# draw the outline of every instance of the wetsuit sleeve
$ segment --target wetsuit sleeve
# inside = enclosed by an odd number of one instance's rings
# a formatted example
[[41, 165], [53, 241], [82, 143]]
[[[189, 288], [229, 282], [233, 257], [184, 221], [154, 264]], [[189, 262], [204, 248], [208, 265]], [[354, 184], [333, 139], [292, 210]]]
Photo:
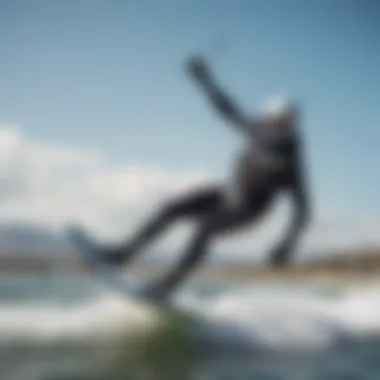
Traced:
[[298, 166], [295, 176], [294, 180], [290, 187], [290, 194], [293, 201], [293, 216], [292, 220], [286, 239], [291, 242], [295, 242], [300, 234], [304, 229], [308, 223], [310, 216], [310, 204], [308, 191], [305, 179], [305, 175], [301, 169], [298, 162]]
[[276, 247], [273, 251], [271, 257], [271, 263], [274, 265], [282, 265], [287, 264], [294, 248], [302, 232], [304, 231], [308, 224], [310, 219], [310, 202], [308, 188], [306, 184], [303, 168], [298, 160], [288, 189], [292, 202], [292, 214], [290, 224], [285, 234], [284, 238]]

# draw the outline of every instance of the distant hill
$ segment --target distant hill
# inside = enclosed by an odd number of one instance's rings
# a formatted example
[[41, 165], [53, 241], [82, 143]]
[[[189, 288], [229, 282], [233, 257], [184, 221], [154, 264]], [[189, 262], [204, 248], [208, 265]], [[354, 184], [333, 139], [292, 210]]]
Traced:
[[43, 256], [55, 254], [64, 254], [72, 251], [70, 244], [60, 235], [44, 228], [28, 224], [2, 224], [0, 227], [0, 255], [26, 255], [35, 256], [33, 255]]
[[[233, 262], [226, 260], [217, 263], [211, 261], [212, 265], [207, 265], [199, 270], [207, 272], [206, 277], [245, 279], [249, 280], [282, 276], [294, 278], [314, 277], [327, 276], [337, 276], [358, 275], [363, 276], [380, 273], [380, 248], [363, 248], [347, 250], [340, 252], [324, 252], [319, 258], [310, 259], [306, 261], [300, 261], [278, 272], [274, 271], [262, 264], [247, 261]], [[17, 270], [21, 268], [25, 270], [44, 270], [55, 263], [65, 263], [67, 270], [75, 269], [79, 259], [74, 253], [70, 243], [62, 236], [52, 230], [37, 226], [26, 224], [0, 224], [0, 270]], [[167, 255], [156, 253], [152, 255], [144, 254], [138, 261], [144, 273], [157, 273], [157, 270], [167, 269], [168, 261]], [[169, 261], [172, 263], [173, 257]]]
[[[63, 235], [45, 227], [31, 224], [6, 224], [0, 224], [0, 259], [3, 264], [11, 259], [12, 263], [15, 259], [29, 262], [34, 259], [40, 262], [41, 259], [56, 260], [77, 258], [70, 243], [66, 239]], [[153, 252], [150, 254], [145, 254], [140, 256], [137, 261], [144, 265], [148, 265], [154, 268], [166, 265], [168, 258], [165, 253]]]

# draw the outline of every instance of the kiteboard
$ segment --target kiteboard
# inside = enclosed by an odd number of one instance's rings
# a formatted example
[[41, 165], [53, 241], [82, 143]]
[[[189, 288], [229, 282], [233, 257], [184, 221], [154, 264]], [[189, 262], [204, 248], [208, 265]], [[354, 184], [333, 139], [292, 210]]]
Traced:
[[[199, 333], [199, 329], [203, 326], [203, 322], [197, 313], [182, 309], [166, 299], [154, 297], [150, 289], [128, 282], [124, 274], [123, 270], [120, 266], [108, 264], [104, 259], [104, 254], [98, 244], [89, 237], [84, 230], [76, 226], [67, 228], [66, 234], [67, 238], [81, 258], [91, 268], [97, 279], [110, 288], [122, 294], [127, 300], [131, 300], [152, 311], [155, 319], [153, 330], [148, 329], [147, 335], [143, 334], [144, 338], [144, 342], [149, 342], [149, 344], [144, 344], [149, 356], [149, 352], [171, 352], [173, 357], [179, 352], [183, 352], [191, 342], [197, 341]], [[142, 331], [136, 331], [137, 336]], [[160, 339], [165, 336], [168, 339]]]
[[133, 298], [138, 301], [142, 302], [151, 303], [162, 306], [168, 306], [166, 301], [155, 298], [148, 288], [136, 285], [126, 279], [122, 267], [110, 264], [104, 259], [104, 254], [100, 246], [90, 238], [86, 232], [78, 226], [69, 226], [66, 231], [66, 237], [73, 246], [84, 262], [89, 265], [93, 273], [107, 286], [129, 298]]

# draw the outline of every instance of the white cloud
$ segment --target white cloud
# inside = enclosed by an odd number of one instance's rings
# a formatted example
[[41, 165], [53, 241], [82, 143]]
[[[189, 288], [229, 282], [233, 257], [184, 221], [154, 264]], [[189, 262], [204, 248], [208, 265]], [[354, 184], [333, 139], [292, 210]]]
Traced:
[[[29, 222], [60, 229], [68, 222], [77, 221], [85, 225], [100, 238], [113, 238], [124, 237], [150, 215], [155, 205], [171, 194], [182, 191], [206, 180], [210, 175], [200, 170], [189, 172], [178, 172], [155, 166], [119, 165], [111, 164], [103, 153], [87, 149], [41, 143], [25, 137], [20, 131], [12, 126], [3, 126], [0, 130], [0, 222]], [[345, 215], [329, 215], [323, 207], [318, 209], [315, 221], [306, 238], [304, 246], [309, 250], [318, 250], [350, 246], [354, 244], [380, 244], [378, 232], [380, 218], [372, 218], [361, 216], [349, 217]], [[216, 244], [217, 252], [239, 252], [245, 255], [259, 256], [267, 251], [268, 244], [273, 244], [283, 231], [290, 209], [284, 202], [279, 202], [263, 223], [226, 239], [218, 240]], [[159, 246], [166, 246], [175, 251], [183, 250], [183, 242], [189, 233], [188, 228], [176, 228]]]
[[3, 128], [0, 131], [0, 220], [5, 221], [28, 221], [55, 227], [60, 227], [71, 220], [76, 220], [85, 224], [99, 233], [103, 230], [110, 232], [115, 228], [114, 218], [120, 222], [119, 230], [123, 229], [123, 224], [128, 222], [130, 216], [148, 209], [158, 200], [172, 193], [178, 192], [203, 180], [208, 175], [199, 171], [183, 173], [163, 169], [153, 165], [148, 167], [133, 165], [111, 165], [103, 153], [85, 149], [43, 144], [26, 138], [16, 129], [11, 127]]

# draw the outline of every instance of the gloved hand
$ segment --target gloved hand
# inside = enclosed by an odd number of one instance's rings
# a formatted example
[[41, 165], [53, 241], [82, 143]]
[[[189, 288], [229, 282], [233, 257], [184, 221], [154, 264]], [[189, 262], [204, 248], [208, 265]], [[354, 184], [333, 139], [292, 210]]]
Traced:
[[293, 245], [287, 242], [285, 242], [274, 248], [270, 254], [269, 263], [271, 266], [276, 267], [282, 267], [286, 266], [289, 262], [292, 249], [293, 249]]
[[186, 68], [188, 73], [196, 79], [201, 82], [205, 82], [209, 80], [211, 75], [209, 67], [208, 67], [206, 62], [202, 57], [198, 56], [192, 56], [187, 59], [186, 64]]

